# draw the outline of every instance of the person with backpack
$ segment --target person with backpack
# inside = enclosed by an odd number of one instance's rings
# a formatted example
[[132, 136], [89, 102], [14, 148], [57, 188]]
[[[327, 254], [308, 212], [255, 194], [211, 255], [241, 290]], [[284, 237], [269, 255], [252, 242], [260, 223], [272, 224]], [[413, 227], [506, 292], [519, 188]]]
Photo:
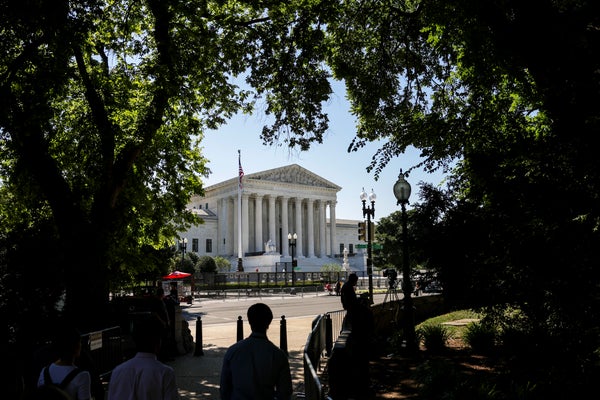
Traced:
[[37, 386], [38, 386], [38, 392], [63, 392], [63, 396], [69, 396], [64, 398], [75, 400], [91, 400], [91, 376], [89, 372], [79, 368], [76, 364], [81, 352], [81, 334], [75, 327], [68, 324], [60, 326], [53, 342], [54, 347], [56, 351], [56, 360], [42, 369], [39, 375]]

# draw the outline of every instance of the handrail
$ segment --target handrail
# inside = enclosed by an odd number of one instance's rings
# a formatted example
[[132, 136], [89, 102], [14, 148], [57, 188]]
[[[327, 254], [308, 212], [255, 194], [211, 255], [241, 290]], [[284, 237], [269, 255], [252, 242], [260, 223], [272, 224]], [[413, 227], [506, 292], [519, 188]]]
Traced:
[[327, 398], [320, 380], [318, 373], [321, 367], [321, 361], [324, 354], [330, 355], [334, 343], [339, 336], [346, 312], [344, 309], [339, 311], [334, 311], [319, 315], [312, 321], [312, 329], [308, 337], [304, 350], [303, 365], [304, 363], [304, 385], [305, 389], [304, 398], [311, 400], [323, 400]]

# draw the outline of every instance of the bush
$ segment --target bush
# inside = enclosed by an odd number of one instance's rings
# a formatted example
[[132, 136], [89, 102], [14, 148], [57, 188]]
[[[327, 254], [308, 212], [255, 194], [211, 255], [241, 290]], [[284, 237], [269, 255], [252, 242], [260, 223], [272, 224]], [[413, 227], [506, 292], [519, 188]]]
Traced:
[[208, 256], [201, 256], [199, 260], [197, 265], [198, 265], [200, 272], [216, 272], [217, 270], [217, 265], [215, 261], [212, 257]]
[[439, 353], [443, 351], [446, 347], [447, 342], [451, 336], [447, 328], [440, 324], [433, 325], [424, 325], [417, 330], [417, 335], [422, 341], [427, 350], [433, 353]]
[[492, 325], [479, 322], [474, 322], [469, 324], [468, 324], [463, 334], [463, 340], [475, 353], [488, 354], [494, 349], [497, 335], [496, 329]]

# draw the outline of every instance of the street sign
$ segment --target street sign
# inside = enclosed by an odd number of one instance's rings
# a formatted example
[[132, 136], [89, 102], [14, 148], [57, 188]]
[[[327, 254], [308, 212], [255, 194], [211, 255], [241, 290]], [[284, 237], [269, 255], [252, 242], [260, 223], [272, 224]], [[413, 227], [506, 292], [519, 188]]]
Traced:
[[[381, 250], [383, 247], [383, 245], [378, 243], [373, 243], [372, 245], [372, 249], [377, 250]], [[358, 249], [366, 249], [368, 246], [368, 244], [356, 244], [355, 248], [356, 247]]]

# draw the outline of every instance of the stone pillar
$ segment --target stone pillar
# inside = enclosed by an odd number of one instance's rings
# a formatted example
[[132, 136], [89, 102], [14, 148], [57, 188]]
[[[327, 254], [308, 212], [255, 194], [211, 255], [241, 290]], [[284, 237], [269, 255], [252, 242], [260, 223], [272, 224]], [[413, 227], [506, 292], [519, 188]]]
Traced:
[[289, 246], [287, 240], [287, 234], [291, 232], [289, 231], [288, 218], [288, 197], [281, 197], [281, 221], [282, 225], [281, 227], [283, 236], [281, 246], [282, 251], [281, 253], [283, 257], [289, 257]]
[[[233, 210], [233, 215], [232, 222], [233, 220], [232, 239], [232, 253], [237, 259], [238, 255], [239, 230], [238, 226], [239, 226], [240, 221], [238, 221], [238, 209], [240, 205], [237, 197], [232, 198]], [[238, 266], [232, 266], [235, 268]]]
[[246, 194], [242, 194], [242, 249], [243, 255], [249, 251], [249, 235], [250, 231], [249, 222], [249, 196]]
[[[272, 241], [275, 245], [277, 243], [276, 222], [276, 198], [274, 195], [270, 195], [268, 199], [268, 208], [269, 212], [268, 216], [269, 222], [268, 235], [268, 239]], [[281, 253], [281, 249], [278, 249], [280, 253]]]
[[227, 223], [228, 229], [227, 227], [228, 235], [227, 233], [226, 243], [227, 255], [234, 255], [235, 249], [235, 239], [236, 233], [235, 226], [235, 222], [234, 220], [236, 215], [235, 205], [234, 207], [235, 202], [233, 197], [228, 197], [226, 201], [227, 201]]
[[314, 249], [315, 244], [314, 243], [314, 199], [307, 199], [307, 241], [307, 257], [311, 258], [315, 256]]
[[219, 229], [218, 233], [217, 254], [222, 255], [228, 254], [227, 249], [228, 241], [228, 226], [229, 222], [228, 217], [228, 198], [222, 198], [218, 200], [218, 225]]
[[335, 205], [336, 201], [331, 201], [330, 204], [330, 248], [331, 252], [330, 254], [332, 258], [335, 256], [337, 250], [336, 249], [336, 226]]
[[302, 224], [302, 198], [296, 197], [295, 200], [295, 231], [291, 233], [297, 233], [297, 239], [295, 251], [296, 253], [296, 258], [303, 257], [303, 245], [304, 239], [303, 241]]
[[319, 229], [319, 240], [320, 244], [319, 249], [319, 257], [326, 257], [327, 254], [326, 249], [327, 245], [326, 244], [326, 202], [323, 200], [319, 200], [319, 215], [318, 219]]
[[262, 215], [262, 208], [263, 196], [257, 195], [255, 198], [255, 251], [259, 252], [263, 250], [263, 238]]

